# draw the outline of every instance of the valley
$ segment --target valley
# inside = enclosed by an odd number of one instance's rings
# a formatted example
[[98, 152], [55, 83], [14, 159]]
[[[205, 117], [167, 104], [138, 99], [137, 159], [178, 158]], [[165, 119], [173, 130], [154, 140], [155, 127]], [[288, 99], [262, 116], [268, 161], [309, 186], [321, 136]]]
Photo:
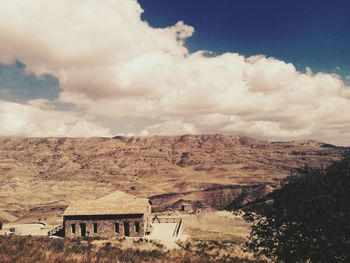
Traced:
[[218, 135], [185, 135], [183, 136], [119, 137], [110, 138], [0, 138], [0, 220], [7, 222], [30, 222], [39, 218], [53, 224], [61, 220], [60, 216], [68, 204], [81, 200], [98, 198], [116, 190], [127, 192], [137, 196], [150, 198], [154, 211], [161, 211], [165, 209], [178, 209], [182, 203], [190, 203], [193, 208], [227, 209], [231, 210], [239, 207], [265, 195], [277, 187], [282, 179], [306, 165], [322, 168], [341, 158], [350, 148], [338, 147], [313, 140], [284, 142], [268, 142], [240, 136]]

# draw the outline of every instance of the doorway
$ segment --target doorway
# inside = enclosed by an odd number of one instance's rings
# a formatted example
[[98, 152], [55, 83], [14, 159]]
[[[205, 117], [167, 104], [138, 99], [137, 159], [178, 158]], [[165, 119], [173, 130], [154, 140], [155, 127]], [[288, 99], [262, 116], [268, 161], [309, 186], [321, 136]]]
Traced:
[[130, 223], [126, 222], [124, 224], [124, 236], [130, 236], [130, 229], [129, 224]]
[[81, 223], [80, 225], [81, 235], [83, 237], [87, 236], [86, 235], [86, 224], [85, 223]]

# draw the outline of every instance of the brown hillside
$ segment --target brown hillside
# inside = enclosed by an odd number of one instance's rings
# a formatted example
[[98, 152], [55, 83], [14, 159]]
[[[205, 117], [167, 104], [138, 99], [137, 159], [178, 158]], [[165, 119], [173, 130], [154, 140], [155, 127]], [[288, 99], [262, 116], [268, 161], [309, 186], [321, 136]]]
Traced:
[[295, 169], [308, 165], [319, 167], [326, 166], [338, 159], [349, 148], [337, 147], [315, 141], [285, 142], [267, 142], [244, 137], [220, 135], [187, 135], [175, 137], [167, 136], [99, 138], [0, 138], [0, 216], [5, 220], [11, 221], [28, 213], [37, 216], [33, 211], [40, 211], [42, 216], [54, 214], [63, 210], [62, 205], [76, 200], [97, 198], [116, 190], [126, 191], [141, 196], [151, 196], [156, 208], [170, 207], [183, 202], [190, 202], [198, 206], [223, 209], [234, 205], [243, 204], [271, 191], [279, 181]]

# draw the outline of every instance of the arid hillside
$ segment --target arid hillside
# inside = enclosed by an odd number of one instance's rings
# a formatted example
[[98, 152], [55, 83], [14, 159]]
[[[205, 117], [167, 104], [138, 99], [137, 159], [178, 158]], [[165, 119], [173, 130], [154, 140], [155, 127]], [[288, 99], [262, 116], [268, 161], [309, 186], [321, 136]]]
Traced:
[[244, 137], [220, 135], [186, 135], [177, 137], [165, 136], [141, 137], [92, 138], [0, 138], [0, 219], [10, 221], [19, 219], [26, 220], [40, 216], [55, 221], [55, 217], [71, 202], [83, 199], [93, 199], [117, 190], [125, 191], [136, 195], [151, 197], [155, 209], [177, 206], [183, 202], [187, 202], [199, 207], [211, 207], [220, 209], [237, 207], [270, 192], [278, 185], [279, 181], [296, 169], [308, 165], [316, 167], [323, 167], [340, 158], [349, 148], [339, 147], [314, 141], [284, 142], [267, 142]]

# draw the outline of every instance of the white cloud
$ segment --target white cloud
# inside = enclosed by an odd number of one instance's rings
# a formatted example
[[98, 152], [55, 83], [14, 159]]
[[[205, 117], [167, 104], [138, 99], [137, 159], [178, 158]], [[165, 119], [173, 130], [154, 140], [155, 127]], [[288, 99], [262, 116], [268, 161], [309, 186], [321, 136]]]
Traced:
[[152, 134], [166, 135], [171, 134], [181, 135], [182, 134], [195, 134], [199, 132], [196, 128], [194, 124], [190, 123], [185, 123], [181, 120], [176, 120], [172, 121], [167, 121], [157, 124], [148, 126], [146, 130], [141, 131], [140, 135], [146, 136]]
[[1, 39], [0, 54], [0, 61], [8, 62], [15, 58], [24, 62], [29, 70], [37, 74], [50, 73], [58, 78], [63, 89], [60, 95], [60, 102], [74, 103], [76, 111], [96, 118], [113, 120], [115, 122], [144, 118], [156, 120], [137, 131], [117, 130], [113, 132], [153, 134], [206, 133], [232, 133], [249, 135], [273, 140], [314, 138], [340, 144], [349, 144], [350, 134], [350, 115], [346, 113], [350, 108], [349, 89], [341, 78], [335, 74], [315, 73], [308, 67], [305, 73], [297, 71], [293, 65], [277, 59], [260, 56], [247, 57], [234, 53], [207, 56], [207, 52], [201, 51], [190, 54], [184, 45], [187, 38], [192, 36], [195, 29], [181, 22], [167, 28], [154, 28], [141, 20], [142, 9], [135, 0], [77, 0], [73, 2], [68, 0], [53, 1], [39, 0], [6, 0], [0, 2], [0, 35]]
[[89, 120], [86, 116], [82, 116], [78, 114], [59, 111], [55, 111], [50, 107], [48, 107], [49, 102], [41, 101], [31, 102], [32, 105], [26, 105], [2, 101], [0, 99], [0, 136], [31, 136], [36, 137], [40, 136], [44, 137], [59, 136], [84, 137], [97, 136], [111, 136], [109, 130], [98, 125]]

